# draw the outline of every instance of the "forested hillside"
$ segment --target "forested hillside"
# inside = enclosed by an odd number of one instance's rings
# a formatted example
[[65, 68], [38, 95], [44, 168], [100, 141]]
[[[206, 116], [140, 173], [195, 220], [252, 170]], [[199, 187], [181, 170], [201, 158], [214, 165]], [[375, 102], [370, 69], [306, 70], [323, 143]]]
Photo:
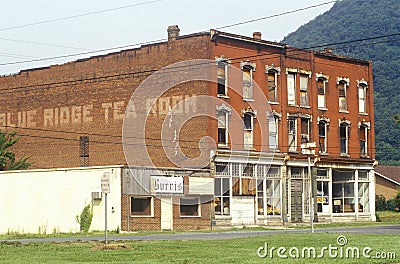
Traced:
[[[400, 165], [400, 125], [396, 125], [393, 116], [400, 113], [400, 0], [343, 0], [335, 3], [331, 9], [298, 29], [284, 38], [283, 42], [295, 47], [308, 48], [324, 45], [331, 47], [334, 53], [373, 61], [375, 100], [375, 123], [377, 160], [383, 165]], [[363, 41], [352, 41], [363, 39]]]

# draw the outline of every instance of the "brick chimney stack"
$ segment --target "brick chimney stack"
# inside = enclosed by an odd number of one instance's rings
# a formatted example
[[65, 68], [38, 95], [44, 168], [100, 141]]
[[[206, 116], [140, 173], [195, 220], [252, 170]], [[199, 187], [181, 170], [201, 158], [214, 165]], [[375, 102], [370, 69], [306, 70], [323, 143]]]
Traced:
[[258, 39], [261, 40], [262, 34], [261, 32], [253, 32], [253, 37], [254, 39]]
[[168, 41], [173, 40], [175, 40], [178, 36], [179, 38], [179, 34], [180, 30], [178, 26], [179, 25], [172, 25], [170, 26], [169, 26], [167, 30], [168, 34]]

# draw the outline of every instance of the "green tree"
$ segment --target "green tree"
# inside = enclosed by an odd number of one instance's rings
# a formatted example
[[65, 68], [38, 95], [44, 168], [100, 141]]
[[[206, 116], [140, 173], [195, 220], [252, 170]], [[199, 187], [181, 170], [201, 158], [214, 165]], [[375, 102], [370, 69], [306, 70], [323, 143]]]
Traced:
[[400, 114], [396, 115], [395, 114], [394, 118], [397, 125], [400, 125]]
[[30, 157], [23, 157], [20, 159], [16, 161], [16, 158], [14, 152], [10, 149], [13, 145], [17, 143], [19, 139], [20, 138], [16, 136], [16, 131], [9, 131], [3, 132], [5, 131], [0, 131], [0, 171], [11, 170], [19, 170], [26, 169], [32, 164], [26, 160]]

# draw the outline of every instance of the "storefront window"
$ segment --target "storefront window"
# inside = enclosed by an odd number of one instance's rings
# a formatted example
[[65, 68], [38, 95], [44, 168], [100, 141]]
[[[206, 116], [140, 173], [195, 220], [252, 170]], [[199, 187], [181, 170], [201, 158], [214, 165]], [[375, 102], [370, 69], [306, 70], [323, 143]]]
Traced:
[[230, 213], [230, 191], [229, 178], [215, 178], [214, 185], [215, 183], [215, 193], [214, 206], [215, 214], [218, 215], [229, 215]]
[[278, 179], [272, 179], [270, 180], [266, 180], [266, 209], [267, 215], [280, 215], [281, 213], [281, 191], [280, 180]]
[[366, 170], [359, 170], [358, 175], [359, 182], [358, 185], [358, 212], [365, 213], [369, 213], [370, 211], [369, 187], [369, 182], [368, 171]]
[[327, 213], [329, 213], [329, 188], [328, 186], [329, 182], [327, 181], [317, 181], [317, 196], [318, 212]]
[[332, 188], [333, 204], [333, 213], [348, 213], [355, 212], [355, 203], [356, 205], [355, 196], [355, 186], [354, 171], [345, 171], [333, 170], [332, 180], [333, 180]]

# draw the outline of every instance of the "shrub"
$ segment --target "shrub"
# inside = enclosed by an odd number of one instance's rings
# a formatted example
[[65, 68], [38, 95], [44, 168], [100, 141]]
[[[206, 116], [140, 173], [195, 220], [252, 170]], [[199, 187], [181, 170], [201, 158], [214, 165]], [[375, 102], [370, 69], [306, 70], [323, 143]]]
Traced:
[[376, 195], [375, 203], [376, 211], [385, 211], [386, 209], [386, 200], [384, 196], [382, 195]]
[[93, 209], [90, 203], [83, 208], [83, 209], [80, 215], [81, 216], [76, 215], [76, 220], [77, 222], [80, 226], [80, 231], [87, 232], [89, 231], [91, 223], [92, 223], [93, 215]]
[[389, 199], [391, 200], [387, 200], [386, 205], [386, 210], [391, 211], [395, 211], [396, 209], [396, 205], [394, 199]]
[[392, 199], [395, 205], [397, 211], [400, 211], [400, 189], [396, 196]]

